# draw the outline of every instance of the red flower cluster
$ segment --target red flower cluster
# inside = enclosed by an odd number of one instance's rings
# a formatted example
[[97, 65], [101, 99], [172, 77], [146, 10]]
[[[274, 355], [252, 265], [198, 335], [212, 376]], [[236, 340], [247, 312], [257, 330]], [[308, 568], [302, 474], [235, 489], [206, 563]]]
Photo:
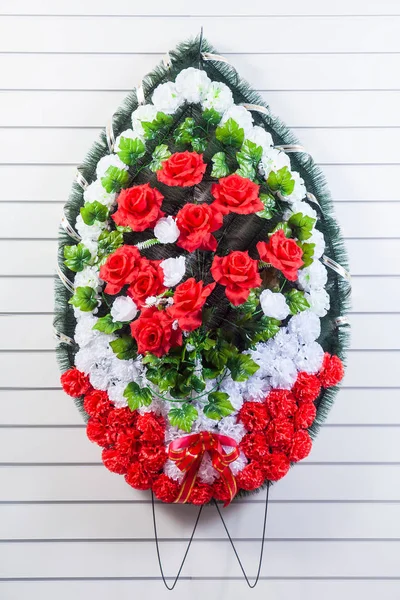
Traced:
[[157, 180], [169, 186], [174, 186], [187, 187], [197, 185], [202, 179], [207, 166], [203, 159], [203, 155], [195, 152], [184, 151], [186, 152], [175, 153], [169, 158], [162, 163], [162, 167], [157, 173]]
[[159, 218], [163, 217], [165, 213], [161, 209], [161, 205], [164, 198], [159, 190], [152, 188], [149, 183], [122, 190], [117, 199], [118, 210], [112, 216], [115, 223], [120, 226], [129, 226], [133, 231], [138, 232], [144, 231], [145, 229], [153, 227]]
[[251, 214], [263, 210], [264, 206], [258, 196], [260, 186], [248, 179], [237, 174], [233, 174], [220, 179], [218, 183], [212, 185], [211, 193], [215, 199], [214, 204], [222, 214], [227, 214], [231, 212], [239, 214]]
[[244, 303], [247, 299], [252, 288], [258, 288], [261, 284], [261, 278], [258, 272], [258, 265], [257, 261], [250, 258], [247, 251], [234, 251], [224, 257], [215, 256], [212, 264], [211, 271], [214, 280], [226, 287], [225, 293], [230, 302], [236, 306]]
[[270, 237], [269, 242], [258, 242], [257, 247], [261, 260], [270, 264], [280, 271], [289, 280], [294, 282], [297, 278], [297, 270], [304, 264], [302, 258], [303, 252], [294, 239], [286, 238], [284, 230], [280, 229]]
[[139, 353], [143, 354], [148, 351], [159, 357], [163, 356], [173, 347], [182, 345], [182, 330], [178, 327], [174, 327], [174, 319], [169, 315], [167, 311], [160, 311], [155, 307], [151, 307], [143, 310], [139, 318], [131, 323], [131, 332], [137, 343]]

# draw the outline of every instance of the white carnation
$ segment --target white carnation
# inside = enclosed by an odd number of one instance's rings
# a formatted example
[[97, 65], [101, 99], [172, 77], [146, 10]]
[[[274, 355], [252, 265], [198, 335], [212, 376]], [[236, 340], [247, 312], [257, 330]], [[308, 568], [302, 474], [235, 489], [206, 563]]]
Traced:
[[99, 272], [97, 267], [91, 266], [87, 266], [82, 271], [75, 273], [74, 284], [75, 288], [80, 287], [91, 287], [97, 291], [100, 287], [102, 283], [99, 277]]
[[115, 200], [116, 194], [114, 193], [107, 193], [101, 183], [100, 179], [97, 179], [88, 186], [84, 192], [84, 198], [85, 202], [92, 202], [97, 201], [102, 204], [110, 208], [113, 204]]
[[307, 292], [311, 290], [323, 289], [327, 282], [327, 271], [324, 265], [318, 260], [316, 260], [309, 266], [304, 268], [298, 271], [298, 279], [299, 283], [303, 290]]
[[273, 367], [271, 376], [270, 381], [272, 388], [285, 389], [291, 389], [297, 378], [297, 371], [295, 363], [289, 358], [277, 357], [273, 362]]
[[127, 296], [120, 296], [115, 299], [110, 312], [114, 322], [125, 322], [132, 321], [136, 316], [138, 312], [137, 306], [131, 298]]
[[106, 227], [106, 223], [97, 221], [91, 226], [87, 225], [83, 220], [80, 213], [77, 217], [75, 226], [77, 231], [82, 238], [82, 242], [85, 246], [89, 240], [97, 241], [99, 237], [102, 232]]
[[185, 269], [186, 269], [184, 256], [180, 256], [176, 258], [169, 258], [162, 261], [160, 265], [163, 270], [164, 274], [164, 282], [163, 282], [166, 287], [173, 287], [177, 285], [182, 279], [185, 274]]
[[114, 147], [114, 152], [116, 153], [120, 151], [120, 143], [122, 138], [136, 140], [134, 139], [138, 139], [143, 142], [144, 138], [142, 134], [137, 132], [139, 131], [138, 130], [128, 129], [124, 131], [116, 138], [116, 139]]
[[229, 119], [233, 119], [244, 131], [246, 137], [252, 131], [253, 127], [253, 119], [251, 114], [245, 107], [241, 106], [233, 105], [224, 114], [221, 120], [221, 125], [225, 124]]
[[306, 189], [304, 181], [300, 176], [298, 172], [293, 171], [291, 174], [293, 179], [295, 183], [293, 192], [289, 195], [285, 196], [285, 201], [290, 202], [290, 203], [302, 200], [306, 195]]
[[82, 348], [87, 345], [92, 343], [95, 339], [102, 334], [97, 330], [93, 330], [93, 326], [97, 323], [97, 318], [92, 315], [92, 313], [81, 313], [82, 317], [78, 319], [75, 330], [74, 337], [75, 342]]
[[314, 248], [313, 259], [317, 259], [321, 257], [324, 253], [325, 249], [325, 241], [322, 232], [314, 228], [311, 236], [307, 241], [307, 243], [312, 243], [316, 246]]
[[267, 317], [271, 317], [275, 319], [282, 320], [286, 318], [290, 314], [290, 310], [286, 302], [285, 296], [280, 293], [275, 293], [268, 289], [266, 289], [261, 293], [260, 297], [260, 301], [261, 307], [264, 313]]
[[100, 179], [106, 175], [107, 171], [111, 166], [116, 167], [121, 170], [127, 170], [128, 166], [122, 162], [118, 156], [114, 154], [110, 154], [105, 156], [100, 159], [97, 165], [96, 170], [96, 174], [98, 179]]
[[228, 86], [223, 83], [219, 82], [212, 82], [209, 86], [207, 93], [202, 103], [203, 110], [212, 109], [216, 111], [221, 114], [230, 108], [233, 104], [233, 98], [232, 93]]
[[178, 92], [174, 83], [172, 82], [167, 82], [157, 86], [154, 92], [152, 97], [152, 101], [157, 110], [167, 114], [171, 114], [175, 112], [179, 106], [183, 104], [184, 100], [182, 96]]
[[247, 132], [246, 138], [259, 146], [266, 150], [273, 145], [273, 140], [271, 134], [266, 131], [260, 126], [254, 126], [251, 131]]
[[175, 84], [177, 92], [189, 103], [200, 103], [207, 95], [211, 81], [205, 72], [205, 71], [190, 67], [181, 71], [176, 78]]
[[309, 343], [316, 340], [319, 336], [321, 331], [320, 321], [317, 315], [310, 310], [306, 310], [295, 315], [291, 318], [288, 324], [288, 330], [289, 332], [297, 335], [301, 343]]
[[308, 293], [305, 294], [305, 298], [306, 298], [310, 305], [310, 310], [314, 313], [319, 317], [324, 317], [327, 313], [330, 307], [330, 299], [329, 295], [325, 289], [320, 289], [316, 290], [312, 290]]
[[127, 400], [123, 395], [125, 390], [127, 386], [127, 382], [121, 381], [108, 386], [107, 392], [110, 400], [116, 408], [123, 408], [128, 405]]
[[279, 331], [272, 339], [268, 340], [267, 345], [268, 350], [274, 355], [284, 357], [293, 358], [298, 354], [299, 345], [297, 336], [293, 334], [288, 332], [286, 328], [281, 328]]
[[322, 347], [316, 342], [312, 342], [301, 347], [297, 356], [295, 359], [295, 363], [298, 371], [305, 371], [306, 373], [313, 374], [317, 373], [320, 369], [322, 365], [324, 354]]
[[286, 166], [290, 169], [290, 159], [288, 155], [284, 152], [271, 147], [267, 151], [263, 153], [261, 160], [260, 167], [265, 179], [267, 179], [271, 171], [275, 172], [282, 168]]
[[173, 243], [179, 238], [180, 232], [179, 228], [177, 227], [175, 219], [171, 216], [163, 217], [159, 219], [154, 228], [154, 235], [160, 242], [164, 244], [169, 243]]

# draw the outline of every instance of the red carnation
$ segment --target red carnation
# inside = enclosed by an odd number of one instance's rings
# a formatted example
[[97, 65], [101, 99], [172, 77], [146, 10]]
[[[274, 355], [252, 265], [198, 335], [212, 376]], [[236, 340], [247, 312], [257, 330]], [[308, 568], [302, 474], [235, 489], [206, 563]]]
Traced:
[[142, 258], [138, 249], [134, 246], [124, 245], [108, 256], [107, 260], [100, 268], [100, 278], [108, 283], [103, 291], [108, 294], [115, 295], [127, 284], [132, 283], [137, 275]]
[[105, 419], [100, 419], [90, 418], [87, 424], [86, 431], [87, 436], [90, 441], [95, 443], [103, 447], [107, 446], [110, 442], [109, 434], [109, 430]]
[[138, 416], [136, 426], [138, 430], [142, 432], [141, 441], [156, 443], [157, 442], [164, 442], [165, 423], [162, 417], [158, 417], [153, 414], [149, 412]]
[[126, 482], [134, 488], [141, 490], [146, 490], [150, 488], [152, 483], [152, 478], [149, 474], [144, 468], [142, 464], [138, 460], [138, 462], [131, 463], [125, 477]]
[[202, 179], [207, 165], [203, 161], [203, 155], [195, 152], [184, 151], [186, 152], [175, 153], [169, 158], [162, 163], [162, 167], [157, 173], [157, 179], [166, 185], [173, 186], [187, 187], [197, 185]]
[[251, 402], [250, 401], [244, 403], [240, 410], [238, 414], [238, 420], [242, 422], [247, 430], [251, 432], [254, 431], [262, 431], [267, 426], [269, 419], [267, 409], [265, 403]]
[[196, 481], [191, 491], [189, 498], [189, 502], [196, 505], [202, 505], [209, 502], [212, 499], [213, 489], [211, 485], [197, 481]]
[[104, 464], [106, 468], [112, 472], [119, 474], [124, 474], [126, 473], [130, 463], [130, 460], [128, 456], [121, 454], [118, 450], [105, 448], [102, 452], [102, 459]]
[[229, 490], [224, 480], [220, 477], [216, 479], [212, 485], [213, 497], [217, 500], [225, 502], [229, 502], [231, 498]]
[[214, 280], [226, 287], [225, 293], [228, 299], [233, 305], [238, 306], [246, 301], [252, 288], [258, 288], [261, 284], [261, 279], [258, 270], [258, 265], [257, 261], [250, 258], [247, 251], [233, 251], [225, 257], [215, 256], [211, 268], [211, 272]]
[[74, 398], [78, 398], [87, 393], [91, 389], [91, 385], [88, 376], [87, 376], [76, 368], [72, 368], [62, 373], [60, 380], [64, 391], [69, 395]]
[[238, 487], [248, 491], [256, 489], [260, 487], [263, 483], [265, 478], [260, 465], [256, 461], [252, 461], [244, 467], [244, 469], [237, 474], [236, 479]]
[[139, 266], [135, 279], [128, 288], [127, 293], [135, 302], [140, 307], [145, 306], [145, 301], [148, 296], [156, 296], [166, 290], [163, 283], [164, 273], [160, 265], [161, 261], [157, 261], [142, 259]]
[[313, 402], [308, 402], [300, 405], [294, 416], [294, 425], [295, 429], [307, 429], [311, 426], [315, 419], [316, 415], [316, 408]]
[[164, 198], [162, 194], [157, 189], [151, 188], [149, 183], [144, 184], [122, 190], [117, 199], [118, 210], [112, 216], [115, 223], [120, 226], [129, 226], [133, 231], [138, 232], [144, 231], [145, 229], [153, 227], [159, 218], [163, 217], [165, 213], [160, 210], [161, 205]]
[[325, 353], [323, 363], [320, 371], [318, 375], [321, 385], [325, 388], [334, 386], [338, 384], [342, 379], [344, 375], [344, 371], [343, 364], [338, 356]]
[[267, 442], [270, 446], [270, 447], [279, 452], [284, 452], [288, 450], [292, 443], [294, 431], [293, 423], [289, 420], [284, 418], [277, 418], [269, 423], [266, 434], [267, 438]]
[[270, 237], [269, 242], [258, 242], [257, 247], [261, 260], [270, 264], [280, 271], [289, 280], [294, 282], [297, 278], [297, 270], [304, 264], [302, 259], [303, 251], [294, 240], [286, 237], [283, 230], [279, 229]]
[[305, 372], [299, 372], [296, 381], [292, 389], [294, 395], [299, 404], [303, 402], [314, 402], [319, 395], [321, 387], [320, 381], [316, 375], [309, 374]]
[[95, 417], [107, 415], [109, 411], [114, 407], [109, 400], [107, 393], [103, 391], [93, 389], [85, 395], [83, 407], [87, 414], [91, 417]]
[[139, 453], [139, 459], [142, 463], [147, 471], [156, 472], [161, 470], [167, 458], [164, 444], [156, 445], [152, 444], [150, 445], [143, 445]]
[[182, 345], [182, 331], [178, 328], [174, 328], [174, 321], [166, 311], [159, 311], [156, 307], [143, 310], [139, 318], [130, 324], [131, 332], [137, 343], [139, 353], [142, 354], [149, 352], [159, 357], [164, 355], [173, 347]]
[[266, 399], [266, 405], [269, 412], [272, 418], [283, 417], [289, 417], [293, 416], [297, 408], [295, 399], [293, 395], [290, 391], [286, 390], [278, 389], [273, 389], [269, 394]]
[[107, 422], [110, 429], [115, 430], [116, 433], [120, 433], [122, 431], [126, 431], [134, 427], [137, 416], [136, 412], [132, 412], [128, 407], [115, 408], [108, 414]]
[[290, 462], [288, 457], [284, 454], [280, 453], [271, 453], [268, 457], [263, 466], [264, 474], [266, 478], [270, 481], [276, 481], [280, 479], [286, 475], [289, 470], [290, 466]]
[[207, 204], [197, 204], [187, 203], [177, 214], [176, 223], [180, 233], [177, 243], [178, 246], [192, 253], [197, 249], [205, 251], [215, 251], [217, 247], [217, 239], [211, 234], [222, 226], [223, 222], [223, 218], [221, 213], [211, 206]]
[[117, 430], [113, 436], [114, 446], [117, 451], [122, 455], [126, 456], [131, 460], [137, 457], [139, 451], [141, 446], [140, 442], [141, 432], [135, 428], [131, 428], [131, 429], [119, 431]]
[[203, 281], [196, 282], [195, 278], [190, 278], [177, 286], [175, 290], [173, 300], [175, 301], [168, 311], [172, 318], [178, 320], [179, 326], [183, 331], [192, 331], [202, 325], [202, 309], [208, 297], [212, 292], [216, 284], [215, 283], [204, 286]]
[[180, 487], [178, 482], [168, 477], [166, 474], [162, 473], [153, 483], [153, 491], [156, 497], [163, 502], [170, 503], [174, 502], [179, 493]]
[[291, 462], [297, 462], [306, 458], [309, 454], [311, 450], [312, 446], [312, 441], [309, 434], [306, 430], [300, 430], [294, 433], [292, 446], [289, 454], [289, 458]]
[[240, 442], [239, 446], [241, 450], [247, 458], [262, 462], [265, 456], [269, 454], [269, 449], [267, 444], [266, 437], [263, 433], [257, 432], [253, 432], [245, 435]]
[[213, 184], [211, 188], [211, 193], [215, 199], [214, 205], [225, 215], [231, 212], [239, 214], [251, 214], [264, 209], [264, 206], [258, 196], [260, 186], [250, 180], [235, 173], [226, 177], [220, 179], [218, 183]]

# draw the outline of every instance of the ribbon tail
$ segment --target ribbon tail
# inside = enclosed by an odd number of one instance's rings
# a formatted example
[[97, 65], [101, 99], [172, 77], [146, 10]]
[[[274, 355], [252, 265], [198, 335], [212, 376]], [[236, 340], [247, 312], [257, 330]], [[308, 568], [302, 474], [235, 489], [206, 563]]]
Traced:
[[191, 493], [197, 477], [197, 473], [201, 462], [202, 456], [199, 456], [196, 461], [195, 460], [190, 468], [185, 474], [178, 497], [175, 499], [174, 503], [187, 503], [189, 499]]

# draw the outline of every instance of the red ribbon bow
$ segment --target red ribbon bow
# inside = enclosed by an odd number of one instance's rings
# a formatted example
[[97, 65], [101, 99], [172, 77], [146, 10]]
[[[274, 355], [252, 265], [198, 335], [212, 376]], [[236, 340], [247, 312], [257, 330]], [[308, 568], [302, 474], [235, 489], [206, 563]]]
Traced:
[[[180, 470], [185, 473], [180, 492], [174, 503], [186, 503], [188, 500], [196, 479], [198, 470], [205, 452], [208, 452], [211, 458], [213, 467], [219, 472], [229, 491], [230, 498], [223, 506], [227, 506], [233, 499], [237, 491], [237, 486], [235, 478], [228, 465], [239, 458], [239, 449], [235, 440], [227, 436], [212, 433], [205, 431], [199, 433], [186, 436], [178, 439], [171, 442], [168, 451], [169, 458], [174, 461]], [[228, 453], [224, 450], [222, 446], [234, 447], [232, 451]]]

